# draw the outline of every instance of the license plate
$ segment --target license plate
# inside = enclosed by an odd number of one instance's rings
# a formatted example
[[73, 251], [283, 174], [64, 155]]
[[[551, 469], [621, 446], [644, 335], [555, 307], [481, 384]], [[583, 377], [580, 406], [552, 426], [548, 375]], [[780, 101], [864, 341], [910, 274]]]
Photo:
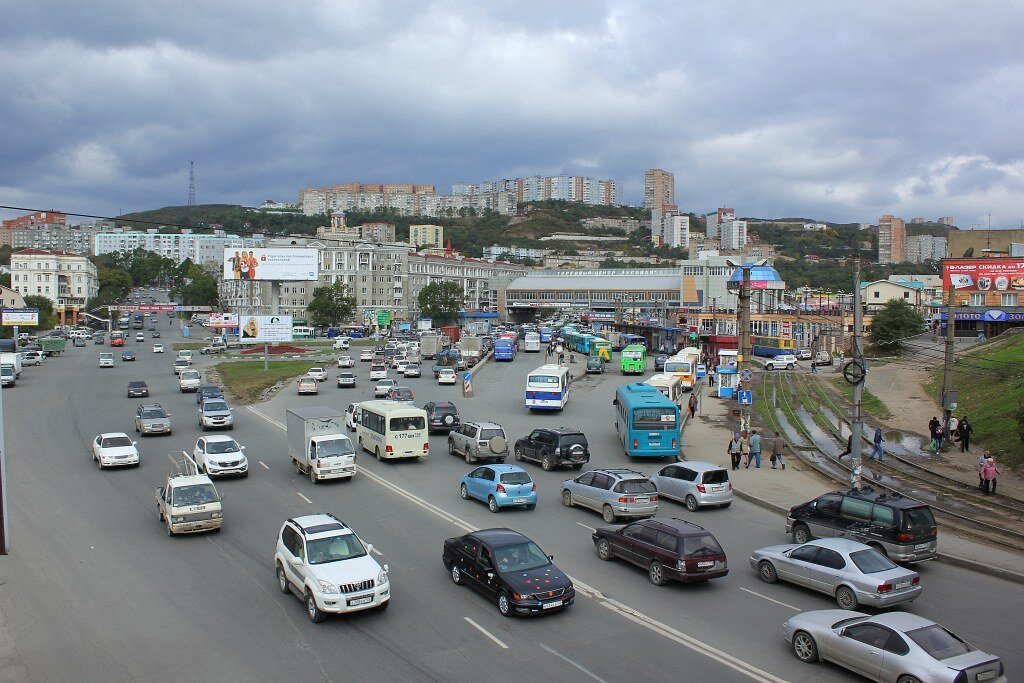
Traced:
[[526, 499], [522, 498], [516, 498], [512, 501], [516, 504], [524, 504], [526, 503]]
[[982, 681], [991, 679], [996, 677], [996, 671], [988, 671], [982, 672], [977, 674], [976, 679], [978, 681]]
[[912, 583], [911, 580], [904, 580], [898, 582], [894, 584], [894, 588], [898, 590], [909, 587]]
[[636, 498], [635, 501], [636, 504], [646, 504], [650, 502], [649, 498], [644, 497], [646, 498]]
[[915, 551], [916, 550], [924, 550], [928, 549], [930, 544], [929, 543], [926, 543], [922, 544], [918, 544], [914, 546]]
[[559, 607], [563, 605], [561, 600], [550, 602], [541, 604], [543, 610]]
[[372, 603], [373, 599], [373, 596], [366, 596], [352, 599], [348, 601], [348, 606], [355, 606]]
[[707, 561], [703, 562], [698, 562], [697, 565], [698, 568], [704, 568], [713, 567], [715, 563], [712, 561]]
[[710, 487], [711, 492], [719, 492], [723, 491], [725, 487], [721, 485], [718, 485]]

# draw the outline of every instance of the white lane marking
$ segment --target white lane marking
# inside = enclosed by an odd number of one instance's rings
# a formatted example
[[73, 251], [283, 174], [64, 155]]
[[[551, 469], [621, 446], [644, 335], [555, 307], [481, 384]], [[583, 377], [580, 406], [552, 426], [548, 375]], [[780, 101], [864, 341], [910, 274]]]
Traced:
[[508, 645], [507, 645], [476, 622], [467, 616], [463, 618], [470, 624], [486, 636], [503, 649], [509, 649]]
[[746, 592], [764, 599], [768, 601], [793, 610], [798, 612], [802, 609], [780, 601], [743, 587], [739, 587], [739, 589]]
[[261, 466], [268, 470], [271, 469], [262, 461], [258, 461]]
[[375, 547], [371, 549], [372, 553], [378, 556], [383, 556], [383, 553]]
[[604, 683], [608, 682], [573, 660], [542, 643], [539, 645], [546, 651], [561, 659], [582, 672], [586, 674], [595, 680]]
[[305, 501], [310, 504], [313, 504], [313, 501], [312, 501], [300, 492], [296, 492], [297, 495]]
[[591, 531], [592, 532], [596, 532], [596, 529], [587, 525], [583, 524], [579, 522], [576, 522], [576, 524]]
[[[697, 639], [643, 614], [628, 606], [604, 595], [597, 589], [569, 575], [578, 593], [589, 597], [605, 607], [650, 630], [692, 650], [716, 660], [756, 681], [764, 683], [786, 683], [785, 680]], [[446, 521], [468, 532], [477, 531], [477, 528], [434, 505], [369, 471], [358, 465], [357, 470], [379, 484]], [[285, 425], [266, 416], [253, 408], [248, 408], [258, 416], [284, 430]]]

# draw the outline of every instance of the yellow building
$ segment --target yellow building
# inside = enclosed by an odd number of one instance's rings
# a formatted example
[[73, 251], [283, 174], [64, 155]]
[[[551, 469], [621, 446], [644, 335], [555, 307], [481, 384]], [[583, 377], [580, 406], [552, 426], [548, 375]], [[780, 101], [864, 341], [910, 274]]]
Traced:
[[443, 226], [427, 224], [410, 225], [410, 236], [409, 240], [410, 244], [420, 247], [431, 247], [442, 248], [444, 245], [443, 230]]

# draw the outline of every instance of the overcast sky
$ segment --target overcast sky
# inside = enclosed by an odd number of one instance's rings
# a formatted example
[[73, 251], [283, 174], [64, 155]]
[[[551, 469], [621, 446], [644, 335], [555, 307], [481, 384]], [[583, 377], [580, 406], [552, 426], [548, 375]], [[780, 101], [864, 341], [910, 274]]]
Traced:
[[675, 173], [679, 207], [696, 213], [731, 206], [741, 215], [874, 223], [884, 213], [932, 219], [951, 214], [962, 228], [992, 220], [993, 227], [1018, 227], [1024, 217], [1024, 142], [1022, 122], [1024, 2], [773, 1], [637, 2], [487, 0], [474, 2], [303, 0], [132, 1], [0, 0], [0, 204], [107, 215], [187, 203], [189, 160], [196, 160], [196, 202], [256, 204], [266, 199], [296, 202], [301, 188], [354, 181], [431, 183], [446, 194], [452, 183], [562, 173], [617, 179], [627, 203], [643, 203], [643, 170], [655, 166]]

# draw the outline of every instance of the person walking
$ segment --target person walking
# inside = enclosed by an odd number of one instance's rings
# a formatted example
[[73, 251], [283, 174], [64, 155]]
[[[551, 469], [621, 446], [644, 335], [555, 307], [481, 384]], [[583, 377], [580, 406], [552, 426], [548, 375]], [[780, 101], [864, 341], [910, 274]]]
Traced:
[[943, 447], [945, 438], [946, 436], [944, 428], [941, 424], [936, 428], [935, 435], [936, 449], [936, 453], [941, 452]]
[[846, 450], [840, 454], [839, 454], [837, 459], [839, 460], [843, 457], [852, 454], [852, 441], [853, 437], [851, 433], [848, 437], [846, 445]]
[[979, 490], [984, 490], [984, 479], [982, 473], [988, 457], [990, 455], [990, 451], [986, 450], [979, 458], [978, 464], [977, 468], [979, 476]]
[[966, 415], [960, 420], [958, 427], [960, 439], [960, 444], [961, 452], [970, 452], [969, 445], [970, 436], [973, 432], [973, 428], [970, 424]]
[[940, 424], [937, 418], [933, 416], [933, 418], [929, 421], [928, 425], [930, 437], [931, 442], [936, 440], [936, 431]]
[[982, 479], [985, 483], [982, 490], [986, 494], [990, 493], [996, 494], [997, 479], [1001, 473], [994, 460], [993, 456], [990, 453], [986, 458], [985, 464], [982, 468], [981, 475]]
[[748, 442], [749, 450], [746, 465], [748, 469], [752, 460], [755, 462], [755, 468], [760, 468], [762, 445], [762, 439], [757, 430], [753, 430]]
[[869, 457], [884, 462], [885, 459], [883, 446], [884, 442], [882, 431], [880, 427], [876, 427], [873, 438], [873, 448]]
[[727, 452], [730, 456], [731, 460], [731, 469], [735, 471], [739, 469], [740, 464], [744, 451], [742, 438], [740, 433], [735, 433], [734, 437], [730, 442], [727, 448]]
[[691, 392], [688, 402], [688, 408], [691, 420], [694, 417], [698, 402], [696, 394]]
[[817, 365], [816, 361], [812, 359], [811, 362], [811, 373], [813, 374], [817, 374], [818, 372]]
[[772, 469], [776, 469], [776, 464], [781, 465], [781, 469], [785, 470], [786, 466], [784, 460], [784, 450], [786, 445], [784, 440], [778, 431], [775, 431], [771, 444], [771, 463]]
[[710, 370], [708, 375], [709, 379], [709, 387], [715, 387], [716, 372], [716, 368], [712, 367]]

